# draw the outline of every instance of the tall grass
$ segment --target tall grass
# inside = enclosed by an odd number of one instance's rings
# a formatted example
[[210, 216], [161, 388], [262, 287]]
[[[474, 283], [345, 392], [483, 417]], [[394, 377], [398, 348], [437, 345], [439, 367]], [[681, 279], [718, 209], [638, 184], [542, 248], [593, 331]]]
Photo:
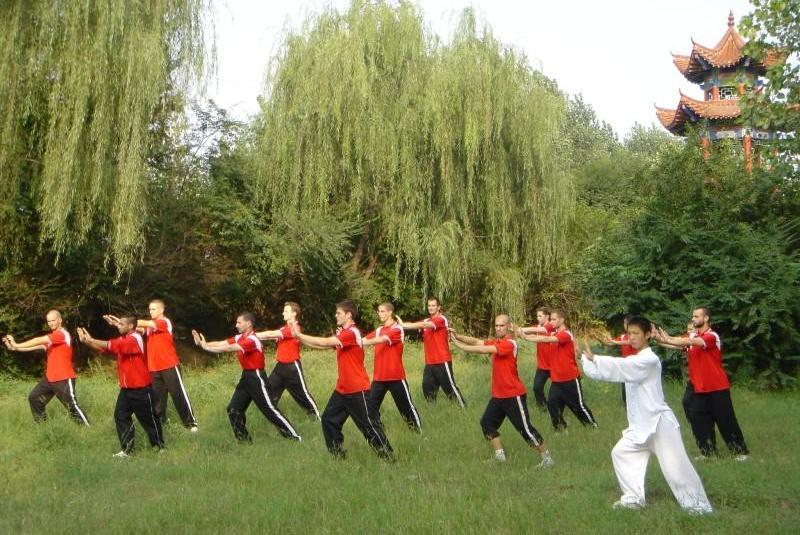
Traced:
[[[545, 415], [530, 406], [534, 425], [543, 433], [557, 463], [552, 471], [537, 471], [538, 454], [527, 447], [508, 421], [502, 430], [509, 462], [496, 464], [477, 424], [489, 395], [490, 366], [485, 358], [456, 355], [455, 375], [469, 405], [464, 412], [443, 399], [432, 406], [424, 402], [419, 388], [422, 369], [421, 348], [411, 343], [406, 347], [406, 365], [412, 392], [422, 417], [423, 435], [408, 431], [388, 395], [383, 412], [388, 435], [398, 455], [397, 464], [385, 464], [374, 455], [351, 422], [345, 425], [347, 461], [334, 461], [326, 452], [318, 422], [308, 419], [286, 394], [279, 405], [305, 438], [301, 444], [282, 439], [253, 406], [248, 413], [248, 425], [255, 439], [251, 446], [235, 443], [224, 409], [240, 372], [234, 359], [224, 356], [212, 368], [185, 370], [185, 381], [202, 428], [196, 436], [171, 423], [165, 430], [168, 450], [162, 455], [148, 449], [143, 430], [137, 429], [137, 455], [125, 461], [110, 457], [119, 449], [111, 416], [117, 391], [113, 368], [95, 369], [78, 377], [78, 398], [93, 424], [88, 430], [74, 425], [55, 399], [48, 408], [52, 419], [42, 425], [34, 425], [25, 399], [34, 381], [0, 381], [0, 533], [23, 533], [236, 532], [330, 533], [379, 532], [587, 533], [592, 532], [730, 532], [744, 530], [760, 533], [796, 532], [800, 523], [800, 470], [797, 453], [800, 436], [796, 394], [762, 394], [734, 387], [734, 403], [753, 457], [748, 463], [735, 463], [730, 457], [696, 464], [717, 513], [706, 517], [692, 517], [679, 510], [653, 458], [648, 477], [648, 508], [642, 512], [610, 510], [619, 493], [609, 455], [626, 422], [618, 385], [585, 381], [586, 398], [600, 425], [598, 430], [584, 429], [568, 414], [569, 433], [555, 435]], [[333, 352], [305, 351], [304, 362], [309, 388], [322, 408], [332, 390], [336, 375]], [[680, 408], [681, 384], [667, 383], [668, 402], [676, 410], [690, 455], [698, 454]], [[529, 383], [534, 371], [532, 348], [524, 346], [520, 358], [520, 373]]]

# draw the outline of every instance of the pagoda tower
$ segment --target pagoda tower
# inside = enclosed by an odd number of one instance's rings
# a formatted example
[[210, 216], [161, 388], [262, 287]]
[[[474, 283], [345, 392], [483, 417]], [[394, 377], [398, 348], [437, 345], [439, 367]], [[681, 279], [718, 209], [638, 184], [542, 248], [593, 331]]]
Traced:
[[763, 60], [759, 61], [743, 53], [745, 42], [735, 28], [732, 10], [728, 18], [728, 27], [721, 39], [712, 49], [696, 43], [692, 38], [692, 50], [689, 56], [673, 54], [673, 62], [684, 77], [701, 88], [705, 97], [701, 100], [693, 99], [679, 91], [680, 99], [676, 109], [656, 108], [656, 114], [662, 125], [674, 135], [686, 136], [687, 123], [693, 125], [700, 133], [703, 146], [707, 148], [711, 142], [721, 139], [737, 139], [743, 144], [747, 171], [752, 167], [752, 142], [771, 139], [775, 133], [756, 129], [742, 123], [739, 102], [740, 97], [753, 91], [760, 92], [763, 85], [761, 78], [769, 67], [778, 63], [784, 59], [775, 51], [769, 51]]

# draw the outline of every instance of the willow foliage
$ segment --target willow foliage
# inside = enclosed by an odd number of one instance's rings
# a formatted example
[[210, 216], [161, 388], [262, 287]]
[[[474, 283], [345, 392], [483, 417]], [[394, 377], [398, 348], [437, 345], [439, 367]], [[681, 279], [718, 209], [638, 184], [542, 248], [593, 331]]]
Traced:
[[531, 68], [524, 57], [499, 43], [487, 29], [477, 30], [473, 12], [465, 11], [451, 42], [443, 43], [428, 31], [413, 4], [355, 1], [346, 13], [327, 11], [310, 19], [303, 30], [288, 35], [284, 47], [274, 60], [256, 129], [253, 156], [255, 194], [267, 213], [323, 209], [355, 220], [365, 229], [356, 249], [356, 260], [394, 262], [396, 274], [395, 293], [405, 283], [422, 281], [424, 289], [451, 296], [467, 287], [476, 277], [489, 279], [487, 287], [497, 290], [491, 302], [513, 312], [520, 311], [524, 288], [510, 288], [511, 282], [524, 286], [555, 264], [566, 241], [565, 229], [574, 197], [569, 180], [559, 174], [554, 142], [564, 113], [564, 99], [546, 86], [541, 75]]
[[201, 72], [204, 56], [203, 29], [201, 21], [205, 0], [166, 0], [155, 2], [144, 0], [6, 0], [0, 4], [0, 103], [0, 235], [5, 243], [13, 242], [20, 229], [20, 216], [27, 207], [37, 213], [40, 241], [49, 245], [57, 256], [84, 242], [92, 231], [106, 233], [107, 257], [113, 259], [119, 272], [129, 269], [141, 248], [148, 179], [146, 162], [151, 121], [167, 92], [178, 90]]

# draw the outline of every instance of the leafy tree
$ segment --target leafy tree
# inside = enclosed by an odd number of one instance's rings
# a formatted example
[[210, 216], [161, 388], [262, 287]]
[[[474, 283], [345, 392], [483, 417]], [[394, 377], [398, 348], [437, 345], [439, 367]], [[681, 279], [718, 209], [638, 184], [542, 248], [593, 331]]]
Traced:
[[473, 12], [466, 11], [451, 42], [444, 44], [427, 33], [417, 9], [409, 2], [354, 2], [346, 13], [327, 11], [310, 20], [304, 31], [290, 35], [274, 64], [253, 141], [254, 197], [263, 205], [263, 219], [268, 225], [277, 215], [293, 220], [308, 211], [355, 225], [349, 272], [361, 274], [350, 282], [369, 294], [371, 274], [391, 266], [393, 283], [382, 291], [401, 296], [407, 285], [418, 287], [417, 301], [431, 291], [450, 299], [462, 295], [477, 280], [486, 280], [491, 297], [486, 306], [520, 311], [525, 285], [554, 266], [564, 243], [574, 195], [568, 177], [558, 171], [555, 145], [564, 111], [563, 99], [514, 51], [501, 45], [486, 28], [479, 30]]
[[[170, 87], [182, 88], [198, 76], [204, 62], [203, 0], [171, 0], [163, 2], [130, 2], [122, 0], [95, 2], [11, 0], [0, 3], [0, 80], [0, 140], [0, 238], [6, 246], [0, 254], [6, 260], [30, 253], [28, 233], [55, 253], [55, 259], [85, 244], [92, 233], [103, 233], [105, 258], [113, 260], [119, 273], [128, 272], [142, 251], [141, 232], [147, 207], [148, 171], [146, 163], [153, 115]], [[29, 217], [35, 217], [35, 228], [28, 225]]]

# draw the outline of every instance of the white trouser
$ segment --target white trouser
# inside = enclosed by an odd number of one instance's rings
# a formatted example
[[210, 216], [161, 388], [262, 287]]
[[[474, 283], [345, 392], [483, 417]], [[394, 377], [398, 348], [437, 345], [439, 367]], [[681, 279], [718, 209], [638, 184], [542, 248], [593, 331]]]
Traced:
[[666, 419], [661, 418], [653, 435], [643, 444], [636, 444], [630, 439], [623, 436], [613, 449], [611, 455], [617, 478], [623, 493], [620, 501], [625, 504], [645, 505], [645, 483], [646, 469], [651, 453], [656, 455], [665, 478], [681, 507], [690, 512], [702, 514], [713, 511], [699, 477], [691, 463], [686, 452], [679, 429]]

